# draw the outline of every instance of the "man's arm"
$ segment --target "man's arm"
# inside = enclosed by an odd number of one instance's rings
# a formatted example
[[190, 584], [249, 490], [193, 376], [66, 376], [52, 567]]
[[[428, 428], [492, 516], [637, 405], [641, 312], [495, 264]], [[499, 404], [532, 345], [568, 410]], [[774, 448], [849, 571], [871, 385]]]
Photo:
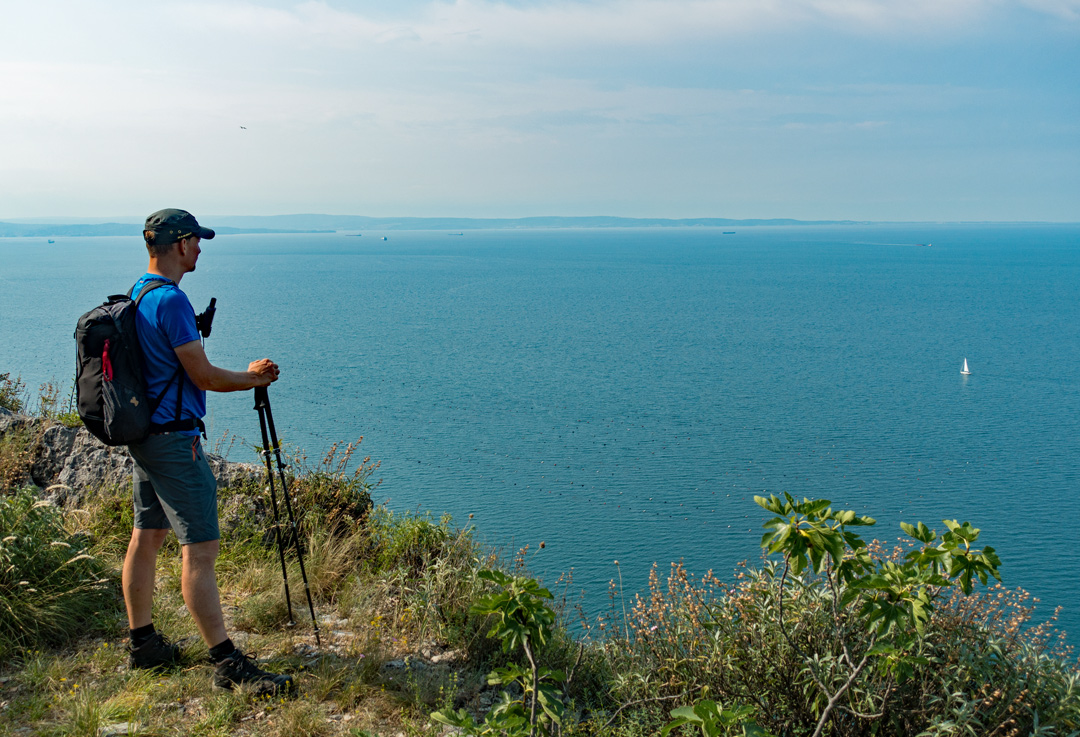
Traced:
[[213, 366], [209, 361], [200, 341], [195, 340], [173, 348], [188, 376], [198, 388], [205, 391], [226, 392], [245, 390], [260, 386], [266, 386], [278, 379], [279, 367], [267, 358], [250, 363], [247, 371], [232, 371]]

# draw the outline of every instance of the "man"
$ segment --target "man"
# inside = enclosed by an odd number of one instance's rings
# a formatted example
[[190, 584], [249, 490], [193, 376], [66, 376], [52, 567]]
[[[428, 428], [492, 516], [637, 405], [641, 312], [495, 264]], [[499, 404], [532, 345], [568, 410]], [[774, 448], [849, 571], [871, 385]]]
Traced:
[[144, 357], [144, 374], [149, 398], [160, 401], [152, 417], [151, 435], [143, 442], [128, 445], [134, 461], [134, 528], [122, 571], [122, 586], [131, 629], [130, 663], [133, 668], [162, 668], [180, 660], [180, 648], [155, 631], [151, 618], [157, 554], [171, 528], [182, 546], [182, 595], [215, 664], [214, 686], [228, 689], [247, 683], [259, 694], [278, 695], [293, 689], [292, 677], [263, 671], [233, 644], [226, 633], [214, 569], [219, 549], [216, 482], [200, 443], [206, 391], [240, 391], [270, 384], [278, 378], [280, 368], [267, 358], [252, 362], [246, 371], [229, 371], [210, 364], [199, 338], [194, 310], [179, 284], [184, 275], [195, 270], [201, 250], [200, 241], [214, 238], [214, 230], [201, 227], [189, 212], [168, 208], [154, 213], [145, 220], [144, 236], [149, 255], [148, 272], [136, 282], [131, 297], [137, 297], [143, 287], [154, 280], [166, 282], [147, 293], [139, 305], [137, 329]]

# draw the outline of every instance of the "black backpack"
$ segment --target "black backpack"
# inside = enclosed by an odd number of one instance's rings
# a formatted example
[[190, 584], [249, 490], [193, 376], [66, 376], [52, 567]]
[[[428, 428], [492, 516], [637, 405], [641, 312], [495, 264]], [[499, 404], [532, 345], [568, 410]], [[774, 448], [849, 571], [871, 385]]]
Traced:
[[146, 282], [135, 301], [129, 295], [110, 295], [106, 302], [80, 317], [74, 335], [77, 345], [76, 381], [78, 413], [87, 429], [106, 445], [115, 446], [139, 442], [150, 436], [151, 418], [172, 382], [179, 378], [182, 390], [182, 365], [178, 369], [161, 394], [152, 400], [148, 397], [142, 369], [142, 351], [137, 332], [137, 314], [139, 302], [152, 290], [168, 283], [160, 280]]

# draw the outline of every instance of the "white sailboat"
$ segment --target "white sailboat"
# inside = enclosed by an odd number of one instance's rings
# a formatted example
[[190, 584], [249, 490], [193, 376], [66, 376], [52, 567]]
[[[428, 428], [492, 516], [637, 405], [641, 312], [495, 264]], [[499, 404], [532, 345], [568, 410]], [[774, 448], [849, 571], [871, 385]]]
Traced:
[[961, 372], [962, 375], [970, 375], [971, 373], [969, 369], [968, 364], [966, 358], [964, 358], [962, 371]]

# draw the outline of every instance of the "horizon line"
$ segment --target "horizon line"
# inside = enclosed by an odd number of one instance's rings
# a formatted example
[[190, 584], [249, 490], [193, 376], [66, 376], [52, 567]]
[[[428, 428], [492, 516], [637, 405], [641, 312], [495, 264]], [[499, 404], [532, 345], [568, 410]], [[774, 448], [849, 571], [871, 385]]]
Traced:
[[[770, 224], [790, 223], [794, 224], [863, 225], [978, 225], [982, 224], [1009, 225], [1080, 225], [1080, 220], [968, 219], [904, 219], [900, 220], [878, 219], [830, 218], [807, 219], [782, 216], [765, 217], [697, 216], [679, 217], [657, 216], [630, 216], [599, 214], [589, 215], [464, 216], [458, 215], [367, 215], [334, 213], [295, 212], [269, 215], [232, 214], [203, 215], [203, 220], [227, 219], [330, 218], [362, 219], [380, 221], [444, 221], [515, 222], [538, 220], [561, 220], [572, 221], [595, 220], [688, 223], [707, 221], [746, 224], [749, 228], [751, 223]], [[37, 225], [142, 225], [145, 217], [132, 215], [94, 216], [41, 215], [37, 216], [0, 216], [0, 223], [28, 226]]]

